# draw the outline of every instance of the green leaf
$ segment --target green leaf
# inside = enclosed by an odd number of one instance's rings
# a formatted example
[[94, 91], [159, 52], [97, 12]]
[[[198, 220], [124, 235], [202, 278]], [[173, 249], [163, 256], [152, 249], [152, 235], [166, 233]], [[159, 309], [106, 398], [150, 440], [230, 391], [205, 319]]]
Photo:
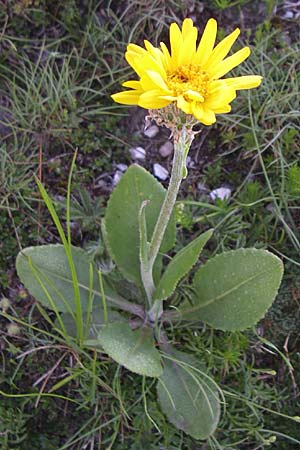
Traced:
[[[144, 201], [149, 201], [145, 211], [146, 226], [148, 235], [146, 240], [150, 242], [157, 219], [165, 196], [165, 190], [161, 184], [149, 173], [139, 166], [133, 164], [123, 176], [113, 192], [108, 203], [105, 217], [106, 239], [110, 253], [119, 268], [128, 279], [140, 285], [142, 284], [140, 273], [139, 248], [139, 212]], [[173, 214], [166, 231], [160, 250], [162, 252], [167, 252], [174, 246], [176, 232], [174, 216]]]
[[[104, 313], [102, 307], [96, 306], [92, 311], [90, 315], [89, 320], [88, 327], [86, 335], [86, 339], [97, 339], [98, 334], [100, 330], [105, 324]], [[77, 334], [77, 329], [76, 322], [70, 313], [62, 313], [61, 318], [69, 337], [76, 338]], [[116, 311], [108, 309], [108, 319], [109, 323], [117, 322], [121, 322], [126, 319]], [[83, 323], [84, 329], [87, 325], [87, 313], [83, 313]], [[55, 324], [59, 327], [58, 319]]]
[[212, 236], [213, 230], [209, 230], [202, 234], [181, 250], [176, 255], [168, 265], [158, 285], [154, 295], [154, 299], [164, 300], [170, 296], [174, 291], [178, 283], [190, 270], [197, 261], [204, 246], [211, 236]]
[[[220, 417], [220, 405], [218, 391], [216, 386], [212, 380], [206, 374], [204, 365], [199, 363], [193, 356], [172, 349], [170, 356], [173, 360], [164, 358], [164, 370], [162, 375], [159, 379], [157, 387], [158, 397], [161, 407], [171, 423], [196, 439], [206, 439], [215, 431]], [[191, 367], [198, 369], [197, 371]]]
[[148, 205], [148, 201], [144, 201], [141, 206], [139, 213], [139, 237], [140, 259], [140, 266], [142, 271], [147, 266], [148, 260], [148, 256], [149, 244], [147, 241], [147, 226], [146, 222], [145, 209]]
[[280, 259], [266, 250], [248, 249], [241, 249], [220, 254], [214, 257], [198, 270], [193, 281], [193, 289], [195, 293], [193, 300], [193, 306], [183, 306], [181, 312], [184, 319], [199, 320], [206, 322], [216, 328], [223, 330], [242, 330], [255, 324], [263, 317], [275, 298], [283, 276], [283, 265]]
[[[52, 244], [48, 245], [33, 247], [29, 247], [21, 251], [17, 256], [16, 265], [18, 275], [21, 281], [33, 297], [34, 297], [46, 307], [52, 309], [63, 312], [72, 312], [76, 311], [74, 300], [74, 289], [72, 277], [64, 246], [59, 244]], [[82, 311], [87, 311], [90, 292], [90, 265], [91, 261], [89, 255], [83, 250], [72, 246], [72, 257], [75, 267], [77, 275], [80, 294], [80, 298]], [[93, 295], [100, 297], [97, 271], [93, 268]], [[105, 294], [113, 295], [113, 291], [105, 284]]]
[[154, 346], [154, 341], [151, 330], [147, 328], [142, 328], [133, 332], [127, 323], [111, 323], [101, 328], [97, 338], [98, 343], [110, 357], [120, 364], [133, 372], [150, 377], [159, 377], [162, 373], [162, 368], [160, 354], [158, 350]]

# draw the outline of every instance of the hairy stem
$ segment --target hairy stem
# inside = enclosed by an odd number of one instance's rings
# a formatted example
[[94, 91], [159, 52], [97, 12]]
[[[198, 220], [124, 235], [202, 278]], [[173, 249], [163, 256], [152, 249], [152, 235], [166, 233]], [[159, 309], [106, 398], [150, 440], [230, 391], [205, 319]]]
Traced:
[[[172, 214], [177, 197], [180, 185], [184, 174], [186, 157], [193, 138], [193, 134], [183, 126], [181, 131], [176, 134], [174, 138], [174, 151], [173, 166], [169, 185], [160, 213], [156, 223], [149, 248], [147, 269], [144, 268], [142, 275], [143, 282], [150, 306], [153, 302], [153, 295], [155, 290], [155, 286], [153, 280], [153, 267], [156, 259], [168, 224]], [[159, 317], [162, 313], [162, 306], [159, 310]], [[154, 311], [151, 312], [152, 320], [154, 315]], [[156, 304], [156, 315], [158, 310]]]
[[179, 136], [178, 140], [174, 146], [174, 151], [173, 166], [169, 185], [161, 210], [155, 227], [150, 245], [149, 256], [149, 264], [151, 271], [159, 251], [164, 235], [172, 213], [182, 179], [185, 162], [186, 148], [186, 133], [184, 128]]

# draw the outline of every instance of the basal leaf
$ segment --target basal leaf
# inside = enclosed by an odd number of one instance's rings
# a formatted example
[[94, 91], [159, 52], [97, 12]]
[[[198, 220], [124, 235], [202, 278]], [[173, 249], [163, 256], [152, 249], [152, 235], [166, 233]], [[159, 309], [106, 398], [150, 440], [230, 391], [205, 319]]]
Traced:
[[[74, 288], [70, 269], [64, 246], [59, 244], [53, 244], [34, 247], [29, 247], [23, 250], [18, 254], [16, 264], [17, 272], [21, 281], [33, 297], [34, 297], [46, 307], [50, 309], [56, 309], [62, 312], [70, 312], [75, 311], [74, 294]], [[90, 265], [91, 261], [89, 255], [82, 248], [72, 247], [72, 257], [75, 267], [77, 275], [79, 287], [81, 304], [82, 311], [87, 311], [90, 293]], [[100, 301], [98, 276], [95, 268], [93, 266], [93, 294], [99, 303]], [[104, 290], [108, 297], [114, 295], [112, 289], [108, 287], [103, 275], [104, 286]]]
[[168, 265], [158, 285], [154, 295], [155, 299], [163, 300], [169, 297], [174, 291], [178, 283], [191, 269], [197, 261], [202, 250], [207, 241], [209, 240], [214, 230], [209, 230], [202, 234], [181, 250], [176, 255]]
[[185, 305], [180, 309], [184, 319], [199, 320], [206, 322], [216, 328], [224, 330], [242, 330], [255, 324], [264, 316], [267, 310], [271, 305], [278, 291], [283, 273], [283, 265], [280, 259], [266, 250], [248, 249], [241, 249], [220, 254], [214, 257], [198, 270], [193, 281], [193, 288], [194, 292], [193, 305]]
[[[105, 218], [105, 227], [106, 241], [111, 254], [118, 267], [129, 280], [141, 285], [139, 253], [139, 229], [138, 220], [141, 207], [144, 201], [149, 201], [145, 209], [145, 214], [147, 233], [147, 241], [150, 242], [154, 228], [156, 222], [165, 196], [165, 190], [161, 184], [150, 174], [138, 165], [132, 165], [123, 176], [113, 192], [108, 203]], [[162, 252], [166, 252], [171, 249], [175, 241], [175, 223], [174, 216], [172, 216], [164, 237], [160, 250]]]
[[[199, 363], [193, 356], [172, 349], [169, 356], [175, 360], [164, 358], [164, 370], [158, 382], [157, 387], [158, 396], [161, 407], [171, 423], [196, 439], [207, 439], [215, 430], [219, 421], [220, 411], [220, 405], [218, 391], [216, 386], [206, 372], [204, 365]], [[197, 371], [189, 366], [192, 366], [200, 371]]]
[[[87, 325], [87, 313], [83, 313], [83, 322], [84, 330], [86, 330], [86, 339], [97, 339], [98, 334], [100, 330], [105, 324], [104, 313], [102, 307], [98, 306], [94, 307], [90, 314], [89, 320]], [[67, 332], [70, 337], [76, 338], [77, 332], [76, 322], [70, 313], [62, 313], [61, 318]], [[126, 319], [116, 311], [112, 310], [108, 308], [108, 323], [117, 322], [121, 322]], [[57, 319], [56, 321], [57, 326], [59, 326]]]
[[152, 377], [157, 377], [161, 375], [162, 369], [160, 354], [154, 345], [154, 341], [151, 330], [147, 328], [143, 328], [133, 331], [127, 323], [118, 323], [114, 322], [103, 327], [99, 331], [97, 339], [98, 343], [109, 356], [121, 365], [132, 371], [141, 375]]

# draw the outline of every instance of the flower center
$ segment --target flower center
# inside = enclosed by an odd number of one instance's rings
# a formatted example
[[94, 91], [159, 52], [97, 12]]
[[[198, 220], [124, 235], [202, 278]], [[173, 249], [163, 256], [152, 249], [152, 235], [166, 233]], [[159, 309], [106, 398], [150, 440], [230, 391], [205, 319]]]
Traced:
[[173, 91], [176, 96], [183, 95], [189, 91], [193, 91], [198, 93], [204, 97], [207, 95], [209, 78], [206, 72], [202, 70], [198, 65], [188, 64], [190, 65], [183, 65], [175, 69], [167, 74], [168, 87]]

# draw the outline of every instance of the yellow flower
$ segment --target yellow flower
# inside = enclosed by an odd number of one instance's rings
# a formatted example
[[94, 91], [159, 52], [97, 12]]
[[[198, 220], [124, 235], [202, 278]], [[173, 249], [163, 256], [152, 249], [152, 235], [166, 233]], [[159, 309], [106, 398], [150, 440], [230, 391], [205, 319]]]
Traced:
[[231, 109], [230, 103], [236, 96], [236, 90], [255, 88], [260, 85], [262, 77], [257, 75], [243, 76], [223, 79], [222, 77], [246, 59], [250, 53], [249, 47], [245, 47], [228, 57], [227, 55], [240, 32], [238, 28], [216, 45], [217, 23], [213, 18], [208, 21], [198, 46], [197, 41], [198, 32], [191, 19], [185, 19], [181, 30], [175, 22], [170, 25], [170, 52], [164, 43], [160, 43], [160, 48], [154, 47], [149, 41], [145, 40], [145, 48], [130, 43], [125, 54], [126, 59], [138, 76], [139, 80], [126, 81], [122, 85], [131, 89], [112, 95], [113, 100], [121, 104], [136, 105], [148, 109], [161, 109], [174, 102], [184, 113], [193, 115], [198, 121], [206, 125], [212, 125], [216, 120], [215, 114], [229, 113]]

